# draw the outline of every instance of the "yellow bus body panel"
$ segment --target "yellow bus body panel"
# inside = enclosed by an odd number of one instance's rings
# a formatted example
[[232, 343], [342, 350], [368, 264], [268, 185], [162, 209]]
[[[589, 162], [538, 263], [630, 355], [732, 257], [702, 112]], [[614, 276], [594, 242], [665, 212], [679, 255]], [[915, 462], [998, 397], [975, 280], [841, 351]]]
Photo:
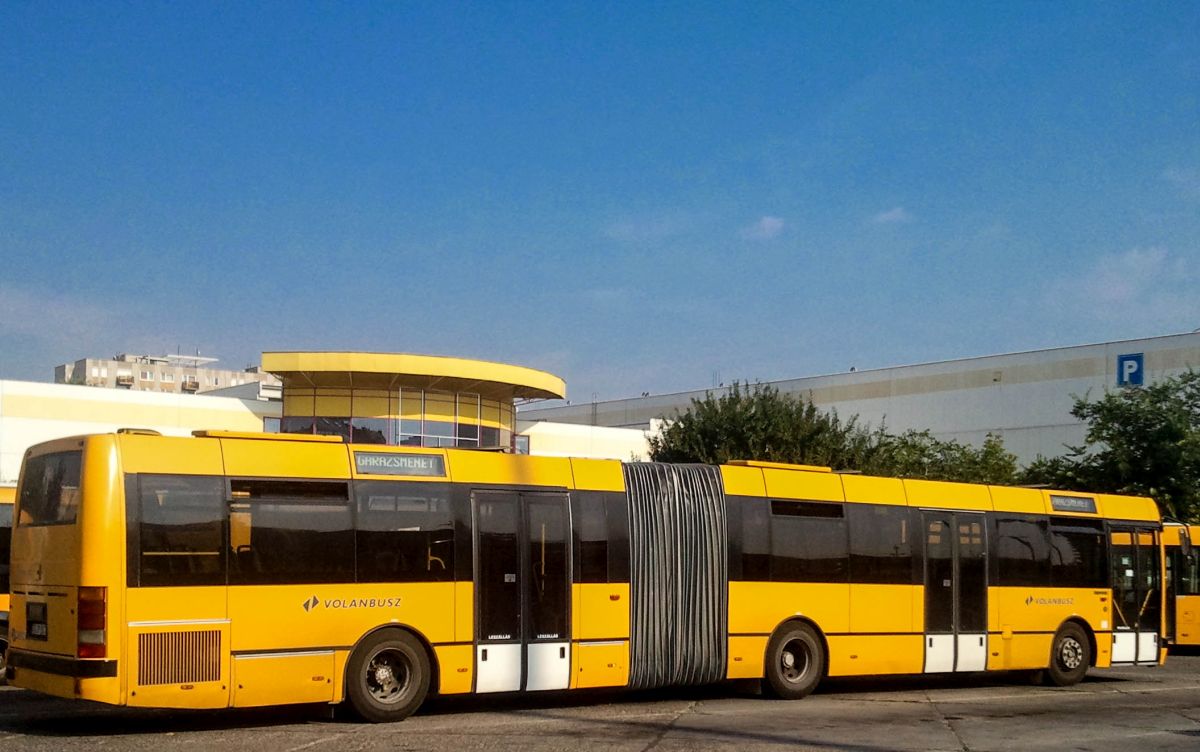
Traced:
[[849, 676], [918, 673], [923, 672], [923, 635], [919, 634], [901, 635], [834, 635], [827, 638], [829, 645], [829, 676]]
[[856, 475], [842, 475], [842, 480], [846, 502], [853, 502], [907, 506], [907, 500], [903, 481], [899, 479]]
[[[392, 625], [409, 627], [433, 644], [454, 642], [455, 583], [444, 583], [236, 586], [228, 587], [229, 612], [233, 625], [230, 648], [235, 652], [254, 652], [266, 650], [304, 650], [349, 649], [364, 635], [378, 627]], [[279, 630], [281, 621], [289, 625], [287, 630]], [[316, 603], [306, 610], [304, 606], [315, 598]]]
[[1145, 497], [1121, 496], [1102, 494], [1096, 495], [1099, 511], [1106, 517], [1116, 519], [1158, 522], [1160, 518], [1156, 503], [1152, 499]]
[[288, 654], [237, 655], [233, 661], [234, 692], [232, 706], [247, 707], [279, 704], [329, 702], [334, 701], [334, 679], [336, 671], [334, 650]]
[[225, 474], [236, 477], [276, 477], [322, 479], [350, 479], [350, 466], [347, 445], [338, 443], [289, 441], [285, 442], [265, 440], [241, 439], [222, 439], [220, 443], [223, 454]]
[[518, 485], [523, 486], [545, 486], [559, 488], [569, 488], [572, 484], [571, 460], [565, 458], [519, 455], [463, 450], [447, 450], [452, 480], [457, 483]]
[[629, 673], [629, 644], [627, 640], [614, 640], [591, 643], [583, 642], [574, 644], [572, 665], [575, 669], [571, 687], [575, 688], [622, 687], [628, 683]]
[[764, 663], [769, 637], [765, 635], [749, 635], [743, 636], [731, 635], [728, 640], [728, 656], [727, 679], [755, 679], [764, 677]]
[[720, 470], [726, 495], [761, 497], [766, 495], [766, 489], [761, 469], [754, 467], [735, 466], [723, 465]]
[[762, 471], [766, 487], [767, 496], [771, 498], [844, 502], [844, 493], [842, 487], [842, 476], [832, 473], [786, 470], [763, 468]]
[[455, 602], [454, 609], [454, 634], [453, 641], [461, 643], [474, 641], [474, 592], [473, 583], [468, 581], [458, 581], [453, 584]]
[[849, 631], [865, 633], [914, 633], [914, 591], [921, 590], [920, 586], [888, 584], [850, 584], [849, 589], [850, 604]]
[[1034, 489], [1026, 489], [1009, 487], [991, 486], [990, 491], [995, 511], [1001, 513], [1006, 512], [1024, 514], [1042, 515], [1047, 513], [1046, 501], [1041, 491]]
[[903, 481], [909, 506], [972, 511], [993, 511], [990, 491], [987, 486], [948, 482], [907, 479]]
[[134, 434], [124, 434], [117, 437], [122, 472], [129, 474], [139, 473], [198, 475], [222, 475], [224, 471], [221, 442], [217, 439], [203, 438], [162, 437]]
[[1176, 596], [1176, 619], [1175, 642], [1180, 645], [1200, 645], [1200, 595]]
[[825, 633], [849, 632], [849, 585], [840, 583], [729, 582], [729, 631], [731, 635], [768, 635], [787, 619], [801, 617], [812, 621]]
[[624, 483], [624, 476], [621, 462], [612, 460], [570, 459], [573, 487], [578, 490], [621, 492], [625, 490]]
[[573, 608], [574, 636], [575, 640], [625, 640], [629, 639], [630, 611], [629, 583], [584, 583], [572, 585], [574, 599]]
[[474, 649], [472, 645], [441, 645], [434, 648], [439, 670], [439, 682], [438, 693], [443, 694], [459, 694], [472, 692], [473, 686]]
[[1069, 619], [1083, 620], [1096, 636], [1096, 661], [1098, 668], [1111, 664], [1111, 589], [1023, 587], [990, 587], [989, 592], [989, 669], [1012, 670], [1016, 669], [1043, 668], [1048, 664], [1050, 644], [1055, 632]]

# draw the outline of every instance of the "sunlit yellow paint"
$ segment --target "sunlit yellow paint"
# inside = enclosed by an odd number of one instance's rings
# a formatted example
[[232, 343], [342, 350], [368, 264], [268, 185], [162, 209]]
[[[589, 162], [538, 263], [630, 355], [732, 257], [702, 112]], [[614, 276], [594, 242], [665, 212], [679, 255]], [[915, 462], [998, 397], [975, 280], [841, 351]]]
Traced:
[[785, 470], [764, 467], [762, 471], [766, 486], [767, 495], [772, 498], [835, 501], [844, 501], [841, 476], [833, 473]]
[[841, 475], [842, 479], [846, 501], [878, 504], [899, 505], [906, 505], [907, 501], [903, 482], [899, 479], [857, 475]]

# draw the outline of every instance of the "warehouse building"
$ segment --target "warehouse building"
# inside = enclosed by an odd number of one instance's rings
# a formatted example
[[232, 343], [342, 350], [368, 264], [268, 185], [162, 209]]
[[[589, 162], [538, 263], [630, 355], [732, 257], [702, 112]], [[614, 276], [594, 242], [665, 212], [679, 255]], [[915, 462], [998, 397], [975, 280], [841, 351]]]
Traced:
[[[857, 415], [860, 421], [897, 433], [908, 429], [927, 430], [940, 439], [980, 445], [989, 433], [998, 434], [1023, 465], [1039, 456], [1061, 456], [1065, 446], [1082, 444], [1086, 427], [1069, 413], [1076, 396], [1100, 397], [1107, 390], [1152, 383], [1200, 367], [1200, 330], [1190, 333], [859, 371], [768, 382], [782, 392], [803, 395], [822, 409], [833, 409], [844, 418]], [[719, 395], [728, 387], [571, 405], [534, 406], [521, 411], [521, 420], [652, 430], [658, 419], [667, 419], [710, 392]]]

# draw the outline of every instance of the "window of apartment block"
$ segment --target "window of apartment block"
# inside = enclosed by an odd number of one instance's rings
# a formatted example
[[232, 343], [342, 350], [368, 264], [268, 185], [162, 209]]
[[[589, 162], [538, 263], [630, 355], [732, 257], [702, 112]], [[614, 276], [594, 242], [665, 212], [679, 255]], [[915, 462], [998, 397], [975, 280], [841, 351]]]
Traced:
[[144, 381], [153, 381], [153, 372], [148, 370], [142, 370], [140, 373], [140, 379]]
[[169, 372], [164, 372], [160, 374], [161, 381], [166, 382], [174, 382], [174, 374]]

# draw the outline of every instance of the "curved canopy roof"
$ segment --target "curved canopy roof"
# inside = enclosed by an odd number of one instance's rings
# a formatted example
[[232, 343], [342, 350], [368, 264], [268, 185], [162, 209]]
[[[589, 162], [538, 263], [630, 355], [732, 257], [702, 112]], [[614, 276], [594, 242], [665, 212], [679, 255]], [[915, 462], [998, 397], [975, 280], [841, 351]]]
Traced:
[[281, 377], [285, 390], [290, 386], [300, 388], [373, 388], [378, 389], [409, 388], [474, 393], [496, 400], [529, 399], [556, 399], [566, 397], [565, 382], [552, 374], [534, 369], [494, 362], [447, 357], [399, 353], [325, 352], [263, 352], [262, 369]]

